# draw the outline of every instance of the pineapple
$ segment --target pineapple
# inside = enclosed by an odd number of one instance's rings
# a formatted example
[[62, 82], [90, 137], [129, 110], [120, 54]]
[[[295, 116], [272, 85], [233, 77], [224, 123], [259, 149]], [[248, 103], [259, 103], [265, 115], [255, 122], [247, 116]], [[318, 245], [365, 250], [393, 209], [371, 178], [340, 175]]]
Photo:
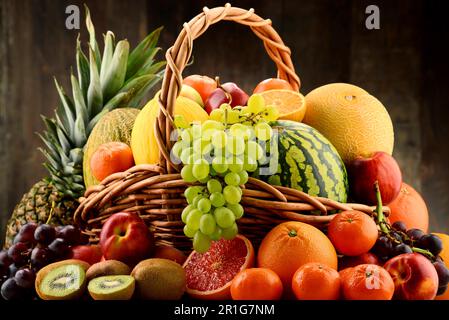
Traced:
[[116, 43], [114, 34], [109, 30], [104, 37], [104, 51], [100, 53], [89, 11], [86, 6], [86, 24], [89, 34], [88, 51], [88, 59], [82, 50], [79, 38], [77, 40], [76, 53], [77, 77], [71, 73], [72, 100], [55, 79], [55, 83], [60, 101], [53, 118], [42, 117], [46, 127], [45, 131], [39, 135], [46, 147], [38, 149], [46, 156], [45, 166], [49, 173], [49, 177], [35, 184], [16, 206], [7, 224], [5, 247], [9, 247], [21, 226], [30, 221], [41, 223], [47, 222], [57, 225], [71, 223], [73, 214], [78, 204], [77, 200], [85, 191], [83, 179], [83, 149], [94, 126], [104, 114], [116, 108], [125, 107], [139, 108], [145, 95], [162, 77], [161, 69], [166, 62], [155, 63], [154, 58], [160, 48], [156, 47], [161, 28], [157, 29], [145, 38], [133, 51], [129, 53], [129, 44], [127, 40], [122, 40]]

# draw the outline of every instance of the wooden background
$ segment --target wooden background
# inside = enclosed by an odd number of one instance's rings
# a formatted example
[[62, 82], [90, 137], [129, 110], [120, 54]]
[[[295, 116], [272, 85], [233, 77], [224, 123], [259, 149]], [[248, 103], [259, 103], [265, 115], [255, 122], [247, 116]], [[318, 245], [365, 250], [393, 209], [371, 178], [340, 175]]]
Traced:
[[[259, 15], [271, 18], [274, 26], [292, 50], [295, 64], [303, 83], [302, 92], [306, 94], [315, 87], [332, 82], [349, 82], [363, 87], [382, 101], [393, 118], [396, 136], [395, 155], [402, 166], [404, 179], [421, 191], [430, 206], [432, 230], [449, 232], [449, 163], [448, 130], [449, 110], [449, 51], [448, 46], [449, 30], [446, 24], [447, 1], [351, 1], [347, 0], [255, 1], [233, 1], [233, 5], [247, 8], [254, 7]], [[35, 133], [43, 129], [39, 114], [50, 115], [57, 104], [57, 96], [51, 76], [55, 76], [67, 88], [70, 68], [75, 65], [74, 47], [78, 31], [65, 29], [65, 7], [73, 3], [81, 7], [84, 2], [90, 7], [98, 37], [108, 29], [114, 31], [118, 38], [128, 38], [133, 45], [149, 31], [161, 25], [165, 26], [160, 44], [165, 50], [173, 43], [183, 23], [201, 11], [202, 6], [223, 5], [224, 1], [135, 0], [131, 1], [93, 0], [0, 0], [0, 227], [2, 228], [13, 208], [22, 196], [45, 172], [41, 165], [43, 158], [36, 148], [41, 144]], [[215, 26], [193, 44], [195, 63], [186, 72], [221, 76], [223, 81], [234, 81], [250, 91], [259, 80], [276, 75], [273, 65], [264, 53], [261, 43], [244, 27], [226, 22]], [[372, 3], [380, 7], [381, 29], [369, 31], [365, 27], [365, 8]], [[81, 35], [87, 40], [83, 29]]]

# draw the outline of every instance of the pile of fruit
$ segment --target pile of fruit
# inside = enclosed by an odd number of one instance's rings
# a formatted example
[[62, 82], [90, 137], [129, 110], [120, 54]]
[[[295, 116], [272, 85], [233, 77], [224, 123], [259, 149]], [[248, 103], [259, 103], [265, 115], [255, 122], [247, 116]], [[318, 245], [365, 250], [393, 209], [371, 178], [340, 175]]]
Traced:
[[[53, 118], [44, 118], [47, 129], [42, 135], [50, 176], [33, 187], [17, 206], [8, 224], [5, 248], [0, 254], [0, 274], [1, 296], [6, 300], [29, 299], [58, 300], [81, 299], [110, 300], [148, 299], [157, 300], [177, 300], [188, 296], [195, 299], [275, 300], [284, 299], [313, 300], [332, 300], [449, 299], [449, 235], [429, 233], [427, 206], [418, 192], [402, 181], [401, 167], [392, 156], [394, 141], [393, 124], [386, 109], [381, 102], [364, 90], [350, 84], [336, 83], [317, 88], [304, 97], [285, 80], [269, 78], [256, 85], [250, 96], [234, 82], [220, 83], [219, 77], [192, 75], [184, 78], [174, 109], [173, 146], [170, 153], [172, 163], [179, 166], [182, 179], [190, 185], [185, 189], [181, 217], [185, 236], [192, 240], [192, 251], [186, 252], [156, 242], [154, 232], [137, 212], [111, 212], [105, 215], [97, 245], [73, 221], [73, 213], [78, 204], [77, 200], [85, 190], [139, 164], [159, 164], [160, 152], [154, 130], [159, 112], [158, 92], [140, 111], [141, 101], [150, 88], [160, 80], [163, 62], [154, 63], [159, 29], [150, 35], [130, 53], [127, 41], [116, 42], [112, 33], [106, 33], [104, 54], [100, 54], [93, 25], [87, 12], [87, 27], [90, 34], [88, 59], [77, 45], [78, 78], [71, 76], [73, 100], [57, 85], [61, 105]], [[356, 210], [336, 210], [329, 225], [318, 227], [294, 220], [295, 214], [287, 215], [261, 239], [260, 245], [251, 242], [239, 228], [239, 221], [245, 218], [245, 184], [254, 177], [272, 185], [292, 188], [327, 201], [352, 202], [373, 206], [369, 214]]]

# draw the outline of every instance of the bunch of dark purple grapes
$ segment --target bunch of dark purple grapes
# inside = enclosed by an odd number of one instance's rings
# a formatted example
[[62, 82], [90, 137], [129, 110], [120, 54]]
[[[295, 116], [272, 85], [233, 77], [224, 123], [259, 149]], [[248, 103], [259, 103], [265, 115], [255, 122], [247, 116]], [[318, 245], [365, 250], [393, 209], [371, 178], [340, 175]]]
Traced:
[[70, 254], [70, 248], [75, 245], [84, 244], [85, 240], [81, 233], [80, 229], [71, 225], [54, 227], [47, 224], [28, 223], [22, 227], [14, 239], [13, 245], [7, 250], [0, 251], [0, 273], [1, 295], [4, 299], [9, 300], [25, 299], [35, 297], [34, 285], [36, 274], [40, 269], [53, 262], [60, 261], [68, 258]]
[[437, 272], [439, 280], [439, 287], [437, 295], [443, 294], [447, 289], [449, 282], [449, 270], [442, 259], [439, 255], [444, 247], [441, 240], [438, 236], [431, 234], [427, 234], [419, 229], [411, 229], [407, 230], [406, 226], [402, 221], [397, 221], [391, 225], [385, 224], [388, 230], [387, 232], [382, 231], [372, 251], [384, 262], [398, 255], [406, 253], [420, 253], [429, 259], [433, 264]]

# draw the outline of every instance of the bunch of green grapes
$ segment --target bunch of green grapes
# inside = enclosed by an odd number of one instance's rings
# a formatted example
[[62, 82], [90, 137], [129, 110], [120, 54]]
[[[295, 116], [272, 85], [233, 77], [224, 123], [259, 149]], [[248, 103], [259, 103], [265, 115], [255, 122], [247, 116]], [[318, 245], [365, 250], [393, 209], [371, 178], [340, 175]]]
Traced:
[[[273, 132], [266, 120], [277, 112], [271, 107], [266, 107], [262, 97], [258, 95], [254, 95], [249, 99], [248, 106], [237, 109], [231, 109], [229, 105], [223, 104], [214, 118], [206, 121], [202, 124], [186, 125], [180, 118], [175, 118], [175, 124], [178, 128], [178, 140], [172, 148], [172, 155], [183, 164], [181, 175], [184, 181], [193, 184], [186, 189], [184, 195], [189, 205], [182, 212], [181, 219], [185, 223], [184, 234], [188, 237], [193, 239], [193, 249], [198, 252], [205, 252], [209, 249], [211, 241], [222, 239], [232, 239], [239, 233], [236, 221], [243, 216], [244, 210], [240, 203], [242, 196], [241, 186], [247, 182], [249, 173], [256, 171], [260, 162], [266, 157], [266, 151], [263, 146], [271, 139]], [[223, 119], [216, 120], [217, 114], [223, 112]]]

